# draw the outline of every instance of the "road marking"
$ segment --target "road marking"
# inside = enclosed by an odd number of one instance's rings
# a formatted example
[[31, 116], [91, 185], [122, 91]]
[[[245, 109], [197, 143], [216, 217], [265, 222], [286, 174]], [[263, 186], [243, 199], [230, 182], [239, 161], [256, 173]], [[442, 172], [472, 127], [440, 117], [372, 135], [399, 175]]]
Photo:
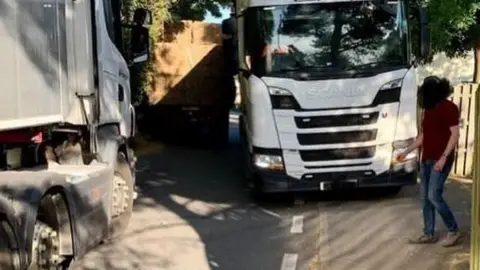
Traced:
[[328, 215], [326, 211], [322, 209], [320, 211], [319, 225], [320, 229], [318, 242], [319, 244], [319, 251], [318, 255], [320, 261], [327, 261], [330, 259], [329, 256], [331, 252], [330, 251], [330, 238], [328, 224]]
[[295, 270], [296, 268], [298, 258], [298, 254], [289, 253], [285, 253], [287, 254], [284, 254], [281, 267], [281, 270]]
[[304, 217], [300, 215], [301, 216], [293, 216], [292, 221], [291, 233], [294, 234], [304, 233], [303, 232], [303, 219]]
[[269, 215], [276, 216], [274, 217], [280, 218], [280, 215], [264, 208], [259, 208], [260, 210], [261, 211]]

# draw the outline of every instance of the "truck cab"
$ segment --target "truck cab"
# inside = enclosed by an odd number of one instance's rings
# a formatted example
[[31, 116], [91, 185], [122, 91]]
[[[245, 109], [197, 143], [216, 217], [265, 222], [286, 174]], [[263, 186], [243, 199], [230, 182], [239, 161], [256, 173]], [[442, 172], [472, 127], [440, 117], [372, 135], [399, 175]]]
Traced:
[[[285, 1], [236, 0], [240, 80], [242, 100], [241, 130], [246, 176], [250, 187], [261, 193], [326, 190], [338, 188], [389, 187], [399, 191], [403, 185], [417, 184], [417, 171], [418, 153], [412, 153], [405, 160], [399, 161], [394, 158], [417, 137], [417, 83], [410, 31], [408, 4], [406, 0], [390, 1]], [[423, 15], [422, 20], [422, 52], [428, 55], [428, 26]]]

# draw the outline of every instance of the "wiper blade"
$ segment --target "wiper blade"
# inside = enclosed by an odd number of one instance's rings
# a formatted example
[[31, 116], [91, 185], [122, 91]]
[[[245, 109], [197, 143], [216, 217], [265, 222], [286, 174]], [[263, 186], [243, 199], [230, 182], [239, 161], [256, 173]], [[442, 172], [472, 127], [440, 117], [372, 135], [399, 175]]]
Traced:
[[360, 65], [352, 66], [346, 69], [349, 70], [354, 70], [368, 68], [374, 68], [384, 66], [397, 65], [401, 65], [401, 62], [397, 61], [388, 61], [384, 62], [373, 62], [367, 63]]
[[316, 70], [324, 70], [333, 68], [330, 66], [325, 66], [307, 65], [303, 65], [301, 66], [289, 67], [281, 68], [280, 71], [291, 71]]

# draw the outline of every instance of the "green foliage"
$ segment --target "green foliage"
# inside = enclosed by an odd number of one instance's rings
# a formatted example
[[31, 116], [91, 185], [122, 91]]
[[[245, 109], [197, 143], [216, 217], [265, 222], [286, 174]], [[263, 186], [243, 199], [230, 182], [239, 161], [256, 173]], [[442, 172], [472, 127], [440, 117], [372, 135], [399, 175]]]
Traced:
[[138, 8], [146, 8], [152, 12], [153, 20], [153, 25], [149, 27], [151, 53], [149, 62], [141, 66], [134, 67], [132, 70], [132, 103], [136, 106], [145, 101], [144, 98], [148, 96], [153, 91], [155, 74], [154, 71], [155, 56], [154, 51], [155, 45], [161, 35], [164, 22], [171, 19], [171, 15], [169, 10], [172, 4], [173, 0], [122, 0], [122, 14], [124, 23], [131, 23], [134, 10]]
[[432, 33], [432, 49], [434, 53], [439, 52], [444, 52], [450, 57], [461, 56], [473, 48], [474, 42], [479, 35], [476, 13], [480, 10], [480, 2], [477, 0], [429, 0], [428, 6], [430, 21], [430, 25]]
[[204, 20], [207, 12], [209, 12], [215, 17], [221, 17], [220, 7], [227, 7], [231, 5], [233, 1], [231, 0], [204, 0], [200, 1], [186, 0], [172, 0], [173, 4], [171, 6], [170, 11], [174, 20]]

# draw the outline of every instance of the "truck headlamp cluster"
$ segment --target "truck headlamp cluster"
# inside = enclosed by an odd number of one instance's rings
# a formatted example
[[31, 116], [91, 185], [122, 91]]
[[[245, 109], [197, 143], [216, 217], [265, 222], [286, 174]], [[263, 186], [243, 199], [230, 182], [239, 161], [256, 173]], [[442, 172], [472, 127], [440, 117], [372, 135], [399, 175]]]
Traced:
[[418, 155], [418, 151], [416, 150], [409, 153], [404, 159], [400, 160], [397, 159], [398, 155], [399, 155], [404, 152], [407, 148], [413, 141], [414, 140], [407, 140], [403, 141], [398, 141], [393, 143], [393, 148], [391, 164], [391, 169], [394, 171], [404, 170], [408, 172], [413, 172], [417, 167]]
[[280, 171], [284, 170], [284, 167], [282, 157], [280, 156], [273, 155], [255, 154], [253, 157], [253, 162], [255, 166], [261, 169], [263, 169], [275, 171]]

